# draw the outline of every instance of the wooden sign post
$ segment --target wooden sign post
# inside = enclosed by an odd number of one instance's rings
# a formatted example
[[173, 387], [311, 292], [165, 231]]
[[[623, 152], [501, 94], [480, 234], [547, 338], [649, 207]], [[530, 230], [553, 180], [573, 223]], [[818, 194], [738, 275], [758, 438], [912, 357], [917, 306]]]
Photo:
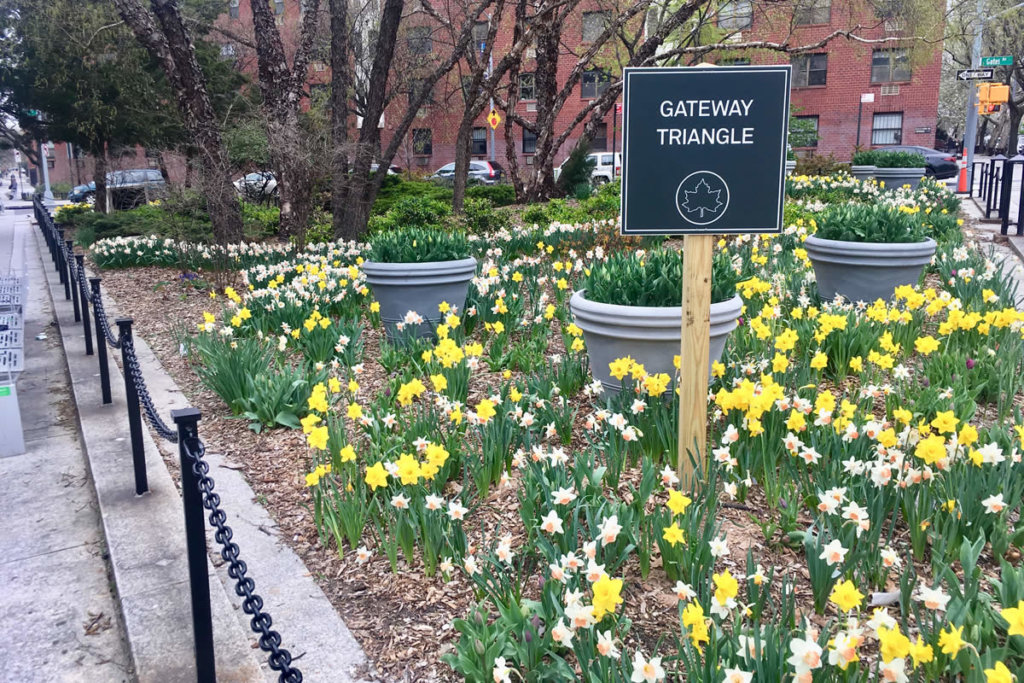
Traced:
[[704, 460], [706, 435], [706, 412], [708, 380], [712, 260], [715, 236], [704, 234], [688, 234], [683, 237], [682, 315], [680, 357], [677, 474], [684, 490], [689, 490], [694, 477], [694, 463]]
[[781, 232], [782, 223], [791, 69], [790, 65], [717, 67], [702, 64], [695, 67], [645, 67], [624, 69], [622, 221], [622, 235], [684, 235], [679, 383], [679, 410], [677, 468], [684, 491], [689, 489], [698, 473], [708, 464], [706, 444], [713, 250], [716, 235]]

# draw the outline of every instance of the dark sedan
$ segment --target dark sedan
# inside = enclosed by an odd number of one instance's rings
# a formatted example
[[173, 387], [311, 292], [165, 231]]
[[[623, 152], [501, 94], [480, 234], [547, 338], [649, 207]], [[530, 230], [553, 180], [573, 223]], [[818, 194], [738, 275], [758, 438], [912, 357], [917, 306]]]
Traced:
[[926, 176], [938, 179], [946, 179], [956, 177], [959, 172], [959, 166], [956, 157], [947, 152], [943, 152], [933, 149], [920, 146], [888, 146], [879, 148], [880, 150], [916, 153], [923, 155], [926, 160]]

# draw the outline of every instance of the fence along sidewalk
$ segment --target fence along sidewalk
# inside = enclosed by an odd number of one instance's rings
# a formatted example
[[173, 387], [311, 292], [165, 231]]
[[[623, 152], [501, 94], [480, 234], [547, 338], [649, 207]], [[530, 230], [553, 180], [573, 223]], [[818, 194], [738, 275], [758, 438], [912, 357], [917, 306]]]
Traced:
[[[228, 563], [228, 574], [234, 582], [234, 592], [240, 598], [243, 611], [251, 617], [249, 626], [258, 637], [258, 644], [281, 683], [298, 683], [303, 680], [302, 673], [293, 663], [289, 650], [283, 648], [280, 634], [273, 629], [271, 616], [263, 608], [263, 602], [243, 560], [217, 493], [205, 459], [205, 447], [198, 435], [199, 411], [193, 408], [172, 411], [171, 418], [177, 429], [171, 428], [160, 416], [149, 393], [135, 349], [131, 318], [116, 318], [117, 336], [113, 333], [103, 306], [100, 277], [86, 278], [82, 254], [75, 254], [72, 241], [66, 238], [38, 196], [32, 201], [35, 216], [64, 289], [65, 299], [72, 302], [75, 322], [83, 323], [86, 355], [96, 355], [100, 371], [101, 395], [104, 405], [112, 402], [107, 347], [120, 350], [122, 357], [134, 477], [135, 494], [141, 496], [149, 492], [142, 427], [143, 415], [160, 438], [177, 444], [180, 463], [197, 679], [199, 683], [215, 683], [216, 674], [204, 510], [208, 512], [221, 557]], [[95, 329], [95, 346], [91, 327]], [[92, 321], [88, 313], [92, 305]]]

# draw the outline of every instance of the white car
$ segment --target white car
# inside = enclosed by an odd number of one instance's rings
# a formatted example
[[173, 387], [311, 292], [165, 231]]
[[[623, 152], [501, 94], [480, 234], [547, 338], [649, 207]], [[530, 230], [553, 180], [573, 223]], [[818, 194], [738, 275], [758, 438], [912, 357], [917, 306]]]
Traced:
[[[613, 153], [607, 152], [597, 152], [588, 154], [588, 158], [595, 159], [595, 164], [591, 176], [594, 185], [601, 185], [609, 182], [621, 176], [622, 164], [621, 153], [617, 152]], [[554, 169], [554, 175], [556, 182], [559, 177], [565, 162]]]
[[261, 199], [269, 197], [275, 194], [277, 190], [277, 183], [275, 175], [267, 170], [262, 172], [252, 172], [240, 178], [233, 183], [238, 193], [243, 196], [249, 199]]

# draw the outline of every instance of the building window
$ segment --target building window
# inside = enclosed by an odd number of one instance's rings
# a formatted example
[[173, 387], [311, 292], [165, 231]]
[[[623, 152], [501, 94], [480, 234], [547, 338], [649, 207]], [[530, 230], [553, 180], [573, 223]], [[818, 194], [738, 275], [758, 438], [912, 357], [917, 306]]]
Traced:
[[531, 101], [536, 99], [535, 80], [535, 74], [531, 73], [523, 73], [519, 75], [519, 99]]
[[736, 57], [734, 58], [726, 58], [718, 60], [718, 65], [723, 66], [741, 66], [750, 65], [751, 63], [750, 58]]
[[879, 83], [908, 81], [912, 78], [907, 51], [903, 49], [887, 49], [885, 50], [874, 50], [872, 55], [871, 78], [871, 83]]
[[419, 156], [427, 156], [432, 155], [432, 129], [412, 129], [412, 138], [413, 154]]
[[532, 154], [536, 153], [537, 138], [536, 134], [524, 128], [522, 131], [522, 150], [523, 154]]
[[487, 155], [487, 137], [486, 128], [482, 127], [473, 127], [472, 136], [471, 155]]
[[610, 20], [610, 13], [606, 11], [596, 11], [592, 12], [584, 12], [582, 18], [582, 41], [591, 43], [597, 41], [605, 30]]
[[489, 23], [486, 21], [479, 21], [474, 24], [472, 31], [472, 38], [474, 44], [481, 53], [486, 49], [487, 39], [489, 31]]
[[751, 0], [730, 0], [721, 5], [718, 15], [718, 26], [723, 29], [732, 30], [743, 30], [751, 28], [753, 13]]
[[410, 106], [416, 106], [416, 102], [418, 102], [421, 96], [425, 93], [426, 97], [419, 106], [425, 106], [432, 103], [431, 89], [428, 83], [423, 79], [414, 79], [410, 82], [409, 89], [409, 100]]
[[902, 132], [903, 112], [894, 112], [892, 113], [875, 113], [873, 117], [872, 136], [872, 145], [897, 145], [901, 143], [902, 139]]
[[792, 147], [816, 147], [818, 143], [818, 135], [819, 117], [816, 115], [804, 115], [802, 116], [796, 116], [792, 130], [790, 132], [790, 143]]
[[821, 24], [830, 24], [831, 0], [798, 0], [794, 8], [794, 24], [798, 26]]
[[608, 147], [608, 128], [606, 123], [600, 123], [595, 130], [593, 138], [591, 142], [591, 149], [594, 151], [607, 151]]
[[828, 54], [820, 54], [798, 55], [792, 58], [793, 74], [793, 87], [801, 87], [825, 85], [827, 80], [827, 68]]
[[279, 16], [284, 14], [285, 4], [284, 0], [274, 0], [274, 13]]
[[238, 19], [240, 15], [240, 0], [229, 0], [229, 17], [233, 19]]
[[429, 54], [432, 50], [431, 28], [427, 26], [415, 26], [408, 29], [407, 43], [411, 54]]
[[581, 97], [584, 99], [592, 99], [597, 97], [607, 91], [610, 85], [610, 74], [604, 70], [598, 69], [594, 69], [583, 72], [581, 83]]

